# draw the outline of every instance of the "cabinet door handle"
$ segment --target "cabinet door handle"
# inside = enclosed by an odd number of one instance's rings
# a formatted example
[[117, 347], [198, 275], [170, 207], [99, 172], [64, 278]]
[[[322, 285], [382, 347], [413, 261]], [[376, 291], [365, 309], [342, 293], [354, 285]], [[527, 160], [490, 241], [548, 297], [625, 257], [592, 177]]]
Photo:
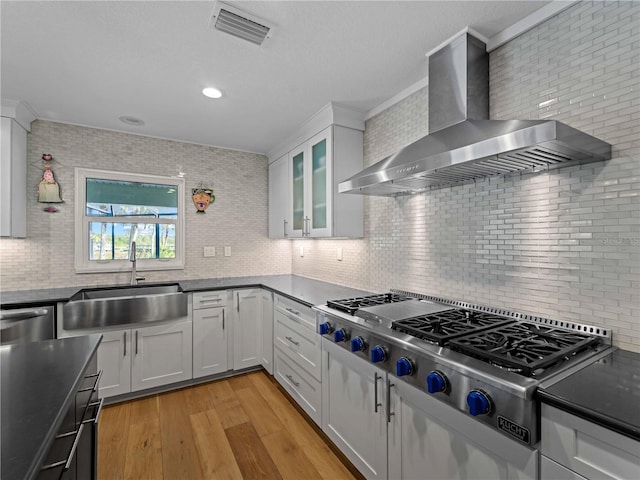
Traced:
[[135, 333], [135, 355], [138, 355], [138, 330], [136, 330]]
[[124, 348], [123, 357], [126, 357], [127, 353], [127, 331], [123, 332], [123, 342]]
[[294, 340], [289, 336], [285, 336], [285, 338], [291, 342], [293, 344], [297, 346], [299, 345], [299, 342], [298, 342]]
[[299, 382], [296, 382], [291, 375], [287, 374], [285, 376], [295, 387], [299, 387]]
[[387, 423], [391, 423], [391, 416], [395, 415], [395, 413], [391, 411], [391, 401], [390, 397], [391, 393], [391, 388], [395, 386], [396, 385], [389, 380], [387, 380], [387, 403], [386, 407], [387, 413]]
[[223, 307], [222, 314], [222, 328], [224, 332], [225, 326], [225, 312]]
[[287, 225], [288, 223], [286, 219], [284, 219], [283, 222], [283, 235], [284, 237], [288, 236], [287, 231]]
[[239, 292], [237, 292], [237, 310], [238, 314], [240, 310], [239, 295]]
[[379, 407], [383, 405], [382, 404], [378, 402], [378, 390], [377, 386], [378, 384], [378, 380], [380, 380], [384, 377], [378, 376], [377, 372], [374, 372], [374, 412], [377, 413]]
[[84, 424], [81, 424], [79, 428], [76, 436], [73, 443], [71, 450], [64, 467], [63, 471], [67, 471], [71, 468], [71, 463], [75, 455], [80, 438], [82, 435]]

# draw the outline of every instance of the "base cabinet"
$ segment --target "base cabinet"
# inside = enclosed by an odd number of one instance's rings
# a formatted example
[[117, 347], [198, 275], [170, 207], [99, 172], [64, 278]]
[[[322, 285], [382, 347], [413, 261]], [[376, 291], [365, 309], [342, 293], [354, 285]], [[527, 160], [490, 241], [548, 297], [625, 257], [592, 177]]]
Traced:
[[261, 359], [261, 364], [269, 374], [274, 375], [274, 323], [273, 319], [274, 315], [273, 298], [273, 293], [267, 290], [262, 290], [261, 293], [262, 336]]
[[229, 315], [226, 305], [227, 291], [193, 293], [193, 379], [224, 372], [229, 369], [228, 354], [228, 346], [230, 326]]
[[237, 290], [233, 292], [235, 315], [233, 330], [233, 369], [236, 370], [261, 365], [262, 330], [262, 309], [261, 302], [262, 300], [261, 289], [250, 289], [246, 290]]
[[131, 329], [102, 332], [103, 337], [98, 349], [97, 355], [98, 363], [103, 372], [100, 384], [99, 392], [101, 397], [108, 397], [131, 392]]
[[96, 369], [97, 362], [95, 354], [89, 361], [79, 388], [75, 393], [75, 398], [65, 415], [61, 425], [36, 477], [39, 480], [97, 480], [97, 458], [98, 424], [103, 401], [98, 398], [98, 386], [101, 376]]
[[[387, 426], [385, 392], [385, 372], [323, 338], [322, 343], [322, 429], [367, 479], [387, 479]], [[423, 474], [416, 478], [424, 478]]]
[[[541, 472], [541, 480], [562, 479], [566, 478], [620, 480], [640, 477], [640, 442], [545, 403], [541, 404], [541, 450], [545, 467]], [[568, 471], [562, 476], [556, 475], [562, 468]]]
[[321, 425], [321, 410], [321, 383], [302, 368], [277, 346], [274, 351], [275, 357], [275, 370], [274, 377], [316, 424]]
[[98, 368], [103, 371], [100, 389], [100, 397], [108, 397], [191, 379], [192, 375], [191, 341], [192, 333], [192, 322], [183, 321], [132, 329], [125, 329], [102, 332], [103, 340], [98, 349]]

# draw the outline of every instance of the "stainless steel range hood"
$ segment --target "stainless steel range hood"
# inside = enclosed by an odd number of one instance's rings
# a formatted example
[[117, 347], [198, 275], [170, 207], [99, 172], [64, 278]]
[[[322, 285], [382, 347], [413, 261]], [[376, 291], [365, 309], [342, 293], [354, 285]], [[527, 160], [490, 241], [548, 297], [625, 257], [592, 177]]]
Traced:
[[611, 157], [611, 145], [560, 122], [552, 120], [489, 120], [489, 60], [485, 44], [468, 33], [464, 33], [429, 57], [429, 134], [390, 156], [339, 184], [339, 192], [372, 195], [394, 195], [420, 192], [431, 188], [450, 185], [482, 177], [522, 171], [546, 170], [572, 164], [606, 160]]

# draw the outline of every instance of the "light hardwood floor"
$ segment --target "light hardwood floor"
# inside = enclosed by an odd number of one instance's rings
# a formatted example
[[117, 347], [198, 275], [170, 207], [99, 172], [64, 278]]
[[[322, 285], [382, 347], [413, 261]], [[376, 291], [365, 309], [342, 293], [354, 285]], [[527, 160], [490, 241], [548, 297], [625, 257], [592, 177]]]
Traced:
[[223, 479], [357, 479], [327, 445], [319, 434], [290, 402], [266, 373], [259, 371], [103, 408], [99, 426], [98, 472], [100, 480], [124, 479], [167, 480]]

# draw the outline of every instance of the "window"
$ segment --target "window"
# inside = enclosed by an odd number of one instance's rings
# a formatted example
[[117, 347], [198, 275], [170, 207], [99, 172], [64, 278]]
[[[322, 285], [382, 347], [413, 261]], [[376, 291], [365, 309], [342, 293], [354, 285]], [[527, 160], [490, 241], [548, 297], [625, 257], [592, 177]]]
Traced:
[[75, 243], [77, 272], [114, 272], [131, 270], [130, 251], [133, 240], [136, 245], [137, 269], [142, 270], [184, 269], [184, 179], [76, 168]]

